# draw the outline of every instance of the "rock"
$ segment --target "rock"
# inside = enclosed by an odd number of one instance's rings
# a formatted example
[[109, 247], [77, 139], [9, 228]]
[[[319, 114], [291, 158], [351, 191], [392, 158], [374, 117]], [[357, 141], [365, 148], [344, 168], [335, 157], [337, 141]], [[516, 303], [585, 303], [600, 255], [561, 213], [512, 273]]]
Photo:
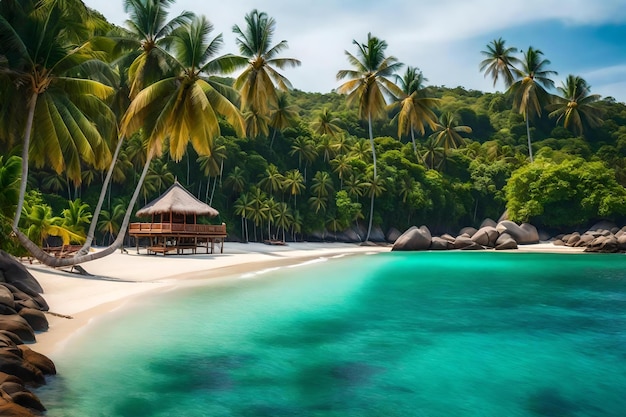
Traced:
[[552, 235], [548, 232], [544, 230], [540, 230], [539, 233], [539, 240], [542, 241], [549, 241], [552, 239]]
[[455, 237], [454, 237], [449, 234], [446, 233], [442, 235], [441, 234], [440, 238], [445, 240], [452, 244], [454, 243], [455, 239]]
[[13, 294], [8, 288], [2, 285], [0, 285], [0, 305], [2, 305], [10, 308], [13, 309], [15, 308], [15, 304]]
[[17, 336], [24, 342], [30, 343], [36, 341], [35, 335], [33, 330], [25, 319], [18, 315], [6, 315], [4, 316], [0, 316], [0, 330], [6, 330], [13, 333]]
[[440, 237], [432, 237], [432, 239], [430, 249], [433, 250], [447, 250], [452, 248], [452, 243], [449, 241]]
[[22, 308], [18, 314], [25, 319], [34, 331], [38, 331], [40, 332], [48, 330], [49, 326], [47, 319], [44, 313], [39, 310], [30, 308]]
[[494, 229], [497, 225], [497, 222], [490, 218], [485, 218], [481, 223], [479, 227], [479, 229], [487, 226], [494, 227]]
[[14, 309], [7, 306], [3, 304], [0, 304], [0, 315], [8, 315], [17, 314], [17, 311]]
[[618, 226], [613, 222], [606, 220], [602, 220], [589, 227], [588, 231], [595, 231], [606, 230], [611, 231], [615, 228], [615, 231], [619, 230]]
[[564, 240], [558, 239], [557, 239], [553, 241], [553, 245], [558, 246], [565, 246], [565, 242], [562, 241]]
[[504, 220], [499, 223], [496, 228], [500, 234], [506, 233], [510, 235], [518, 244], [530, 244], [539, 243], [539, 238], [537, 230], [535, 227], [527, 223], [520, 225], [508, 220]]
[[15, 333], [5, 330], [0, 330], [0, 338], [5, 339], [10, 339], [15, 345], [19, 345], [24, 343], [23, 342]]
[[36, 367], [17, 355], [5, 350], [0, 350], [0, 371], [18, 377], [26, 384], [35, 386], [39, 386], [45, 384], [45, 379], [43, 373]]
[[624, 233], [617, 237], [617, 239], [618, 249], [622, 251], [626, 251], [626, 233]]
[[518, 249], [518, 246], [516, 241], [507, 233], [502, 233], [498, 238], [495, 243], [495, 249], [498, 250], [507, 250]]
[[431, 244], [432, 236], [429, 230], [426, 226], [422, 226], [419, 228], [412, 226], [397, 239], [392, 248], [392, 251], [411, 251], [428, 250]]
[[21, 350], [23, 359], [27, 362], [34, 366], [38, 369], [45, 375], [56, 375], [56, 368], [53, 361], [46, 356], [38, 352], [34, 351], [28, 347], [24, 345], [20, 345], [17, 347]]
[[567, 235], [563, 236], [563, 240], [567, 246], [575, 246], [576, 244], [581, 238], [580, 234], [578, 232], [574, 232], [574, 233]]
[[11, 284], [30, 295], [44, 293], [43, 289], [36, 279], [30, 273], [19, 261], [0, 249], [0, 282], [5, 282]]
[[32, 412], [26, 408], [19, 405], [11, 401], [4, 400], [4, 403], [0, 403], [0, 416], [7, 417], [35, 417], [36, 415]]
[[336, 234], [335, 236], [335, 240], [341, 242], [354, 243], [361, 242], [361, 238], [360, 237], [356, 232], [356, 231], [352, 229], [348, 229], [346, 230]]
[[475, 242], [466, 234], [462, 234], [464, 235], [459, 235], [455, 240], [453, 244], [453, 248], [456, 249], [462, 249], [465, 247], [471, 246], [475, 245]]
[[3, 372], [0, 372], [0, 385], [1, 385], [6, 382], [14, 382], [23, 385], [23, 381], [19, 378], [13, 375], [8, 374]]
[[472, 236], [471, 235], [471, 240], [480, 245], [487, 247], [494, 247], [495, 243], [499, 236], [499, 234], [495, 227], [491, 226], [485, 226], [480, 229]]
[[386, 242], [385, 235], [380, 226], [373, 226], [371, 230], [369, 240], [373, 242]]
[[477, 229], [473, 227], [465, 227], [460, 230], [459, 235], [467, 234], [470, 238], [471, 237], [477, 232]]
[[573, 246], [576, 247], [586, 247], [597, 237], [592, 234], [587, 232], [580, 236], [580, 237]]
[[472, 244], [468, 246], [465, 246], [459, 249], [463, 250], [485, 250], [485, 247], [481, 245], [476, 243], [477, 242], [472, 242]]
[[10, 396], [14, 403], [18, 404], [26, 408], [42, 412], [46, 410], [39, 398], [30, 391], [21, 383], [9, 382], [4, 382], [0, 387], [0, 389]]
[[397, 239], [401, 236], [402, 233], [397, 229], [392, 227], [393, 228], [389, 229], [386, 235], [386, 241], [390, 243], [395, 243]]
[[618, 242], [617, 238], [613, 235], [606, 236], [602, 235], [592, 240], [586, 247], [585, 252], [613, 253], [618, 252]]
[[33, 308], [44, 311], [48, 311], [49, 307], [47, 303], [40, 294], [29, 294], [12, 285], [13, 284], [4, 283], [0, 285], [9, 289], [13, 294], [17, 309], [18, 311], [21, 305], [23, 307]]

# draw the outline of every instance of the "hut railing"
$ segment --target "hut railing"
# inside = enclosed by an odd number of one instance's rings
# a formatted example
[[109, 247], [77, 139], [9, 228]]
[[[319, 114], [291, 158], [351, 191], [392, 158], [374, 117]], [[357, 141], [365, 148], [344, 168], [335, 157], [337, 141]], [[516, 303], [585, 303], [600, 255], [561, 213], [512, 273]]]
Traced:
[[194, 224], [168, 223], [148, 223], [138, 222], [129, 224], [129, 234], [158, 233], [166, 234], [169, 233], [188, 233], [214, 235], [226, 235], [226, 224], [216, 225]]

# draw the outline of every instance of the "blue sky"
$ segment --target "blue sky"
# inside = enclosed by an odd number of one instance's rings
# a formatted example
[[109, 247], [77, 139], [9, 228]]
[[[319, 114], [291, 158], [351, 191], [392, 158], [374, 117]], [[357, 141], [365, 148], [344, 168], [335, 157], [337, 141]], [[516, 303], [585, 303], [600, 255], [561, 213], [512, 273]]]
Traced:
[[[551, 63], [549, 68], [559, 73], [554, 79], [556, 86], [569, 74], [583, 76], [591, 86], [591, 92], [626, 102], [626, 0], [428, 0], [351, 0], [347, 1], [329, 0], [233, 0], [222, 2], [195, 0], [178, 0], [171, 8], [171, 17], [185, 9], [205, 16], [216, 26], [212, 36], [222, 33], [225, 40], [224, 53], [237, 53], [232, 25], [244, 26], [244, 16], [255, 8], [267, 13], [278, 22], [274, 43], [287, 39], [290, 48], [282, 56], [300, 59], [302, 66], [283, 71], [295, 88], [306, 91], [326, 93], [339, 86], [336, 76], [337, 70], [350, 68], [343, 51], [356, 52], [353, 40], [365, 42], [368, 32], [388, 42], [387, 52], [408, 65], [419, 67], [431, 84], [487, 91], [502, 90], [502, 85], [494, 86], [478, 69], [482, 57], [480, 53], [491, 40], [501, 37], [511, 46], [526, 50], [529, 46], [542, 50]], [[88, 6], [98, 10], [110, 21], [121, 25], [127, 17], [123, 11], [123, 0], [83, 0]]]

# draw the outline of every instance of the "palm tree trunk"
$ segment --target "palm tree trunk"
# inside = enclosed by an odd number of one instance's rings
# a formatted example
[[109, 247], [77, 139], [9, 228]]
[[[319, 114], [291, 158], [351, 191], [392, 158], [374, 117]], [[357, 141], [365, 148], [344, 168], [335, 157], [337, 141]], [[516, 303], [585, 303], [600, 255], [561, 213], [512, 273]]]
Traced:
[[25, 198], [26, 187], [28, 178], [28, 171], [29, 151], [32, 128], [38, 95], [38, 94], [34, 92], [30, 100], [26, 125], [24, 135], [22, 154], [22, 162], [21, 177], [18, 202], [12, 228], [13, 230], [17, 230]]
[[[117, 146], [102, 186], [98, 202], [93, 214], [85, 242], [81, 249], [77, 252], [77, 256], [86, 254], [92, 243], [94, 237], [98, 219], [105, 198], [108, 190], [113, 171], [123, 143], [123, 138], [119, 138]], [[109, 193], [109, 207], [110, 205], [110, 191]]]
[[411, 136], [414, 152], [417, 156], [417, 149], [416, 144], [414, 131], [412, 127], [411, 128]]
[[212, 204], [213, 199], [217, 183], [217, 177], [218, 176], [214, 177], [213, 188], [211, 192], [211, 194], [210, 199], [208, 204], [211, 206]]
[[[373, 135], [372, 126], [372, 121], [371, 112], [368, 115], [369, 134], [372, 153], [373, 158], [374, 174], [374, 182], [377, 178], [377, 164], [375, 146]], [[372, 224], [374, 207], [374, 194], [372, 191], [370, 206], [370, 212], [368, 228], [366, 237], [365, 242], [369, 240], [371, 233]]]
[[533, 161], [533, 156], [532, 149], [530, 132], [529, 123], [529, 114], [528, 109], [527, 107], [525, 113], [526, 119], [527, 135], [529, 152], [530, 160], [531, 164]]
[[145, 165], [126, 212], [118, 235], [112, 245], [100, 251], [80, 256], [69, 258], [58, 258], [47, 253], [33, 242], [16, 227], [12, 228], [19, 241], [37, 260], [46, 265], [55, 268], [75, 265], [86, 262], [102, 258], [112, 253], [122, 245], [124, 240], [132, 212], [137, 199], [140, 193], [141, 187], [146, 176], [152, 157], [151, 153], [147, 157]]

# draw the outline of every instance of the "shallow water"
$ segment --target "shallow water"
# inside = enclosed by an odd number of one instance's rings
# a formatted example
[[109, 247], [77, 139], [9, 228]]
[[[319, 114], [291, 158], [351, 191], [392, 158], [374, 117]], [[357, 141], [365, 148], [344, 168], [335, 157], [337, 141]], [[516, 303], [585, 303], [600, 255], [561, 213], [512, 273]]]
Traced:
[[395, 253], [353, 256], [172, 292], [151, 297], [132, 309], [111, 314], [76, 337], [62, 354], [53, 357], [61, 374], [37, 393], [49, 409], [48, 416], [155, 416], [423, 416], [434, 417], [469, 416], [491, 417], [572, 416], [625, 416], [626, 404], [626, 257], [620, 255], [438, 252]]

